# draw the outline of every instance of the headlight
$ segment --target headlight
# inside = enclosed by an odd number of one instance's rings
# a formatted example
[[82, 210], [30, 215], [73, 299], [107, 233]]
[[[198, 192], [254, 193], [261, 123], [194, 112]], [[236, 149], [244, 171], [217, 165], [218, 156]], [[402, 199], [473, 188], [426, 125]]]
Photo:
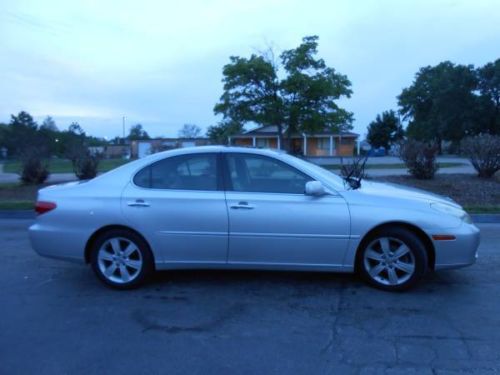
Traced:
[[444, 213], [458, 218], [462, 220], [467, 223], [471, 224], [472, 220], [469, 214], [462, 209], [457, 207], [441, 203], [431, 203], [431, 208], [442, 213]]

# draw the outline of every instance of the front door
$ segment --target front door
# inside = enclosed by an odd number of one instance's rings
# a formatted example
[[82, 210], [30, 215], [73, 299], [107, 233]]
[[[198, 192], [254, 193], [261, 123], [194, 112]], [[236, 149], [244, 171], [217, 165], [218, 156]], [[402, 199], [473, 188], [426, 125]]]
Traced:
[[202, 264], [225, 263], [227, 258], [228, 228], [228, 218], [224, 193], [218, 171], [219, 153], [196, 153], [165, 158], [139, 171], [125, 189], [122, 195], [122, 209], [127, 219], [131, 222], [132, 226], [145, 236], [155, 250], [161, 257], [161, 261], [172, 263], [197, 263]]
[[308, 196], [304, 194], [306, 182], [312, 179], [300, 171], [279, 160], [265, 156], [247, 153], [229, 153], [225, 155], [227, 188], [226, 199], [230, 221], [228, 262], [238, 264], [265, 264], [318, 266], [322, 265], [333, 266], [341, 265], [348, 245], [350, 226], [350, 217], [346, 202], [340, 195], [327, 195], [320, 197]]

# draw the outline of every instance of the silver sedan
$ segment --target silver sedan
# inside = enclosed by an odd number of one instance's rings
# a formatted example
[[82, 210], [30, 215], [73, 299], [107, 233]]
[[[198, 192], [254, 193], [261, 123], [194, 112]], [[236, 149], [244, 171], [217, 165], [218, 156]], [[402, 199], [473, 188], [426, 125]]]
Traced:
[[455, 268], [473, 264], [477, 256], [479, 231], [465, 211], [450, 199], [413, 189], [368, 181], [353, 184], [322, 168], [286, 154], [268, 150], [211, 146], [163, 152], [132, 162], [86, 182], [75, 182], [48, 187], [39, 191], [36, 207], [37, 220], [29, 229], [32, 246], [40, 255], [91, 264], [98, 278], [111, 287], [124, 289], [138, 286], [155, 270], [195, 268], [232, 269], [259, 269], [356, 272], [371, 285], [387, 290], [404, 290], [416, 284], [428, 271]]

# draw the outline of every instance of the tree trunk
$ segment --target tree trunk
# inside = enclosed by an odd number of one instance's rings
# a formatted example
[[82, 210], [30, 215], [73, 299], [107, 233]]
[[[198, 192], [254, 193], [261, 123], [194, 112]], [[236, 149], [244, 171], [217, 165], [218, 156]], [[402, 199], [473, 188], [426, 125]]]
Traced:
[[437, 136], [436, 138], [438, 150], [438, 155], [442, 155], [442, 140], [441, 136]]

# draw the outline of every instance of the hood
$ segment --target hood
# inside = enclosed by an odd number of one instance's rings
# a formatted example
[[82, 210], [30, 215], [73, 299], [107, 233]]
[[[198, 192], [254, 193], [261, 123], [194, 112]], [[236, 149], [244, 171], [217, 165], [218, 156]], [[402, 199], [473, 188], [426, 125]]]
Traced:
[[415, 188], [391, 183], [387, 183], [375, 182], [363, 180], [361, 186], [357, 191], [368, 195], [380, 197], [406, 199], [432, 203], [443, 203], [454, 206], [458, 208], [462, 207], [448, 197], [436, 194]]

